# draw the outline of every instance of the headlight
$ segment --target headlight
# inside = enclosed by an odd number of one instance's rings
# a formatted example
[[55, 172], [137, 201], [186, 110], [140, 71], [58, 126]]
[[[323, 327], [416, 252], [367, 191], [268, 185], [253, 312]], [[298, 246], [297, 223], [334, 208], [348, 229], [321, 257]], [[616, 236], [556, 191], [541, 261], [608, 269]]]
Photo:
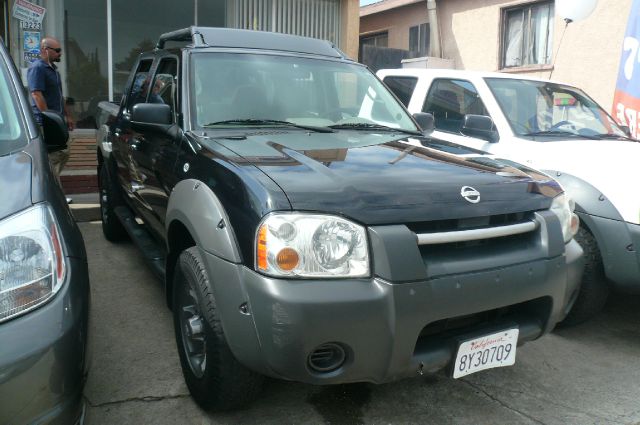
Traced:
[[58, 228], [50, 208], [47, 204], [40, 204], [0, 221], [0, 322], [30, 310], [46, 302], [58, 292], [64, 280], [66, 268]]
[[553, 199], [553, 201], [550, 210], [557, 215], [561, 224], [565, 243], [567, 243], [574, 237], [578, 230], [579, 226], [579, 217], [574, 213], [575, 203], [566, 194], [562, 194]]
[[256, 237], [256, 270], [274, 276], [306, 277], [317, 278], [350, 277], [364, 277], [369, 275], [369, 262], [368, 247], [365, 228], [340, 217], [322, 215], [295, 213], [275, 213], [266, 217], [259, 227]]

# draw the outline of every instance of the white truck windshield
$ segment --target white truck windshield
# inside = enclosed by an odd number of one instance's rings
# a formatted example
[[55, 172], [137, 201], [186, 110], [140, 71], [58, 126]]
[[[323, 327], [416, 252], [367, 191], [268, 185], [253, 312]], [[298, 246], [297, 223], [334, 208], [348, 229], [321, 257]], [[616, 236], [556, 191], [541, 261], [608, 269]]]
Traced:
[[514, 132], [519, 136], [564, 136], [569, 135], [582, 136], [586, 138], [600, 138], [608, 136], [625, 137], [625, 133], [605, 111], [594, 101], [581, 91], [571, 87], [548, 82], [527, 80], [498, 78], [485, 78], [487, 83]]

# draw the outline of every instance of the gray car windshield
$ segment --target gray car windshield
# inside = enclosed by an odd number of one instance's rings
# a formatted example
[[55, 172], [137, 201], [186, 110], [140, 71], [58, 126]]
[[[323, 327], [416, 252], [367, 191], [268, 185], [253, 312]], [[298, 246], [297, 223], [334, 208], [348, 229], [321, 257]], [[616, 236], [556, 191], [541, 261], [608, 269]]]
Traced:
[[15, 97], [9, 84], [10, 78], [6, 68], [6, 64], [0, 58], [0, 155], [5, 155], [27, 144], [27, 139], [23, 137], [22, 125], [17, 112], [17, 106]]
[[572, 87], [549, 82], [500, 78], [487, 78], [485, 79], [515, 134], [521, 136], [560, 138], [572, 137], [589, 139], [594, 138], [626, 138], [625, 133], [610, 116], [594, 101], [581, 91]]
[[336, 61], [276, 55], [208, 52], [193, 55], [191, 71], [192, 123], [196, 128], [227, 128], [253, 126], [279, 126], [291, 128], [298, 126], [342, 129], [358, 131], [391, 131], [395, 130], [415, 132], [419, 130], [404, 109], [380, 81], [363, 66]]

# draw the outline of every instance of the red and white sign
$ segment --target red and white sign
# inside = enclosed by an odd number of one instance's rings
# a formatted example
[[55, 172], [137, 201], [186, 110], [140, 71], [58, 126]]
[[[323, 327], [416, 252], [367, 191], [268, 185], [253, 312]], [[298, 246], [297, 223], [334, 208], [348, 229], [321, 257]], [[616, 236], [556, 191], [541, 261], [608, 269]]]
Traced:
[[623, 41], [622, 50], [616, 87], [614, 97], [612, 114], [620, 124], [629, 126], [633, 138], [637, 138], [640, 134], [639, 128], [640, 126], [640, 0], [633, 0], [630, 14], [628, 20], [625, 36]]
[[15, 2], [12, 11], [12, 16], [22, 21], [33, 22], [41, 24], [45, 14], [46, 10], [45, 8], [35, 4], [29, 2], [25, 0], [15, 0]]

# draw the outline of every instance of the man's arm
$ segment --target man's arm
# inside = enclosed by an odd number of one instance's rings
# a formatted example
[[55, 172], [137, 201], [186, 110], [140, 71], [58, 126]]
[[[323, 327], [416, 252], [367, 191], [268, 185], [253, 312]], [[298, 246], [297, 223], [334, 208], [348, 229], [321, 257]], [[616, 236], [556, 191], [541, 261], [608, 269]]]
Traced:
[[74, 130], [75, 126], [75, 122], [74, 121], [70, 110], [67, 104], [66, 100], [65, 99], [64, 106], [64, 112], [68, 128], [69, 132], [70, 131]]
[[40, 111], [46, 111], [48, 108], [42, 92], [38, 90], [35, 90], [31, 92], [32, 97], [37, 107]]

